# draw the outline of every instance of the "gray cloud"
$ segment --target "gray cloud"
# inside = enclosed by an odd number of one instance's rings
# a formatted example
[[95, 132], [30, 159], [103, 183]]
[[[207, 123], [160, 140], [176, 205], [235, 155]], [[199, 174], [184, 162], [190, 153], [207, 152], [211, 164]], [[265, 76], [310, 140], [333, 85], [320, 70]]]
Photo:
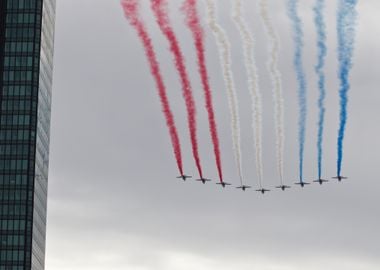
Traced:
[[[52, 122], [47, 254], [47, 268], [59, 270], [91, 269], [176, 270], [201, 269], [260, 269], [264, 270], [333, 269], [378, 269], [380, 265], [378, 247], [380, 218], [378, 212], [380, 182], [376, 176], [380, 150], [378, 125], [373, 123], [379, 112], [377, 86], [379, 70], [375, 63], [379, 60], [380, 32], [377, 26], [380, 22], [377, 15], [380, 4], [374, 1], [360, 1], [358, 31], [349, 108], [350, 115], [345, 146], [344, 173], [351, 177], [345, 184], [331, 183], [323, 187], [313, 186], [302, 191], [294, 188], [287, 193], [275, 192], [263, 197], [250, 191], [244, 194], [235, 190], [220, 190], [214, 185], [178, 182], [174, 177], [177, 173], [167, 132], [140, 42], [124, 18], [118, 1], [87, 0], [77, 1], [58, 1], [57, 16]], [[271, 8], [282, 44], [280, 69], [283, 73], [286, 111], [286, 156], [285, 171], [288, 184], [297, 180], [297, 100], [295, 78], [292, 63], [293, 44], [283, 2], [272, 1]], [[257, 55], [264, 105], [264, 151], [265, 183], [269, 188], [277, 184], [270, 77], [265, 67], [267, 41], [253, 1], [245, 1], [248, 20], [257, 37]], [[242, 126], [244, 166], [247, 183], [257, 186], [251, 135], [250, 105], [238, 34], [229, 16], [229, 0], [220, 3], [220, 19], [233, 42], [233, 67], [239, 94]], [[316, 154], [317, 88], [313, 67], [316, 55], [315, 34], [311, 10], [314, 1], [304, 0], [299, 8], [305, 27], [305, 59], [309, 88], [309, 110], [305, 172], [307, 179], [316, 178]], [[186, 126], [186, 116], [177, 75], [173, 67], [167, 44], [153, 21], [148, 5], [144, 1], [144, 14], [161, 62], [182, 142], [186, 173], [195, 173]], [[326, 178], [335, 175], [336, 153], [335, 147], [338, 116], [338, 83], [336, 69], [335, 3], [328, 2], [329, 51], [327, 67], [328, 81], [327, 113], [324, 170]], [[226, 181], [238, 183], [233, 157], [226, 95], [213, 36], [207, 31], [207, 58], [213, 90], [220, 135]], [[181, 1], [173, 0], [170, 4], [172, 18], [185, 54], [198, 106], [200, 148], [206, 176], [216, 177], [201, 89], [189, 31], [185, 28], [178, 8]]]

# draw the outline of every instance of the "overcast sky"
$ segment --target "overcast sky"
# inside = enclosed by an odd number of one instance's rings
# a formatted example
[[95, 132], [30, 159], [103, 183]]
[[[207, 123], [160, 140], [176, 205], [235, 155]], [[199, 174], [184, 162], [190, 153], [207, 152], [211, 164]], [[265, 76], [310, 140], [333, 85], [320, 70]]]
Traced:
[[[313, 185], [301, 190], [297, 186], [286, 192], [274, 191], [265, 196], [250, 191], [243, 193], [233, 188], [222, 190], [214, 184], [204, 185], [192, 181], [184, 182], [174, 179], [178, 174], [169, 138], [155, 88], [140, 41], [124, 17], [119, 1], [101, 0], [58, 0], [57, 5], [49, 190], [46, 269], [53, 270], [231, 270], [302, 270], [378, 270], [380, 266], [379, 165], [380, 159], [379, 126], [377, 118], [380, 113], [378, 85], [380, 81], [378, 63], [380, 59], [380, 2], [376, 0], [360, 0], [358, 6], [359, 14], [346, 139], [343, 172], [350, 179], [343, 183], [332, 182], [323, 186]], [[293, 50], [290, 23], [286, 13], [285, 1], [271, 0], [270, 11], [281, 39], [280, 69], [283, 75], [286, 132], [285, 165], [285, 181], [291, 185], [298, 179], [297, 108], [297, 88], [292, 64]], [[274, 143], [273, 108], [270, 77], [266, 68], [268, 40], [257, 12], [256, 0], [244, 0], [247, 21], [256, 36], [256, 53], [263, 99], [264, 135], [264, 186], [271, 188], [278, 183]], [[233, 68], [240, 104], [244, 172], [247, 185], [257, 186], [252, 139], [250, 106], [240, 38], [230, 16], [230, 0], [219, 0], [219, 20], [228, 32], [233, 48]], [[305, 66], [308, 83], [308, 115], [305, 157], [305, 180], [313, 180], [317, 177], [316, 128], [318, 95], [314, 70], [316, 59], [316, 39], [312, 10], [315, 0], [302, 0], [299, 9], [305, 28]], [[339, 109], [336, 50], [336, 1], [327, 1], [328, 57], [326, 68], [328, 86], [323, 177], [328, 178], [336, 174], [336, 141]], [[155, 23], [147, 1], [143, 4], [143, 14], [153, 39], [161, 65], [181, 139], [186, 173], [196, 175], [186, 124], [186, 115], [179, 82], [166, 41]], [[193, 86], [198, 110], [200, 152], [206, 177], [217, 177], [191, 35], [183, 23], [183, 17], [179, 10], [181, 0], [170, 0], [171, 19], [180, 40]], [[225, 181], [238, 184], [237, 172], [233, 157], [227, 98], [214, 37], [207, 28], [207, 61], [214, 98], [221, 144]], [[204, 18], [204, 4], [199, 0], [199, 7]]]

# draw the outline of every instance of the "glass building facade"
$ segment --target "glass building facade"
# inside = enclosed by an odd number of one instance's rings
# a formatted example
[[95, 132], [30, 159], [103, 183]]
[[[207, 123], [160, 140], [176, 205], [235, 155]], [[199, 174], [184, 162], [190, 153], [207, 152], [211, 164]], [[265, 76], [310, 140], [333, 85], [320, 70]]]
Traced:
[[55, 0], [0, 0], [0, 270], [44, 270], [45, 252], [46, 219], [49, 154], [50, 115], [52, 82], [54, 30], [55, 18]]

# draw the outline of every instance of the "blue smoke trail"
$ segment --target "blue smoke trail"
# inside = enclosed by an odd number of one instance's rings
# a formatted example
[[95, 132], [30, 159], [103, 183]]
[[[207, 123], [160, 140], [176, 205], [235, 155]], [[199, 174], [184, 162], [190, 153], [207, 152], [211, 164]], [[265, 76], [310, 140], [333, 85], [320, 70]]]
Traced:
[[337, 149], [337, 175], [341, 176], [341, 171], [343, 156], [343, 143], [347, 118], [347, 112], [348, 92], [350, 88], [349, 75], [352, 65], [352, 59], [354, 47], [355, 33], [355, 25], [357, 14], [355, 8], [358, 0], [340, 0], [339, 3], [337, 18], [338, 46], [339, 74], [340, 82], [340, 88], [339, 92], [340, 98], [340, 123], [338, 132]]
[[303, 183], [303, 169], [304, 153], [305, 137], [306, 127], [307, 105], [307, 95], [306, 91], [307, 89], [305, 73], [304, 73], [302, 57], [303, 51], [303, 36], [302, 24], [301, 20], [298, 15], [297, 11], [298, 1], [296, 0], [288, 0], [287, 9], [288, 7], [288, 15], [292, 21], [293, 33], [293, 38], [295, 43], [294, 66], [296, 72], [298, 84], [299, 113], [299, 119], [298, 123], [299, 127], [299, 168], [299, 172], [300, 182]]
[[325, 76], [324, 72], [325, 60], [327, 52], [326, 41], [326, 27], [323, 14], [325, 7], [325, 0], [316, 0], [316, 4], [314, 8], [314, 13], [315, 17], [314, 19], [317, 30], [318, 61], [316, 67], [315, 65], [315, 70], [319, 78], [318, 82], [319, 92], [318, 106], [319, 110], [318, 131], [317, 147], [318, 151], [318, 175], [319, 179], [321, 178], [322, 168], [323, 147], [322, 149], [323, 141], [324, 122], [325, 114], [325, 107], [324, 103], [326, 94], [325, 83]]

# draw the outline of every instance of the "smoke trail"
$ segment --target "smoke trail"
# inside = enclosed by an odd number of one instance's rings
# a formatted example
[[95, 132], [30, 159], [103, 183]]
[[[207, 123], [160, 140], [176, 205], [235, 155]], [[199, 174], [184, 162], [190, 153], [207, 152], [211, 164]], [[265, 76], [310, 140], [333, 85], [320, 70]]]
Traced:
[[231, 123], [233, 146], [235, 155], [236, 165], [237, 163], [239, 178], [242, 185], [243, 183], [243, 174], [241, 158], [240, 126], [238, 106], [238, 102], [236, 94], [235, 84], [233, 78], [231, 66], [231, 57], [230, 44], [226, 34], [222, 27], [217, 23], [216, 18], [216, 2], [213, 0], [205, 0], [207, 9], [208, 20], [208, 24], [214, 35], [218, 46], [219, 55], [222, 65], [223, 75], [226, 86], [231, 118]]
[[303, 59], [302, 61], [303, 53], [303, 36], [302, 23], [298, 15], [297, 10], [298, 0], [288, 0], [288, 14], [292, 22], [293, 26], [293, 37], [295, 44], [294, 65], [297, 77], [298, 83], [299, 114], [299, 135], [299, 172], [300, 182], [303, 182], [303, 169], [304, 153], [305, 135], [306, 127], [307, 105], [307, 96], [306, 89], [307, 91], [306, 79], [303, 67]]
[[254, 50], [254, 39], [253, 35], [249, 31], [247, 25], [243, 18], [242, 13], [242, 5], [241, 0], [235, 0], [234, 3], [233, 19], [239, 31], [243, 41], [243, 50], [245, 63], [248, 79], [248, 85], [251, 97], [252, 103], [252, 115], [253, 119], [252, 126], [254, 134], [255, 147], [256, 155], [256, 167], [259, 184], [260, 188], [262, 188], [263, 173], [262, 154], [262, 106], [261, 95], [258, 84], [258, 79], [257, 68], [255, 63]]
[[186, 16], [186, 21], [187, 25], [192, 33], [197, 53], [198, 68], [200, 75], [204, 92], [205, 102], [206, 107], [208, 115], [209, 127], [210, 132], [213, 144], [215, 158], [220, 182], [223, 182], [223, 178], [220, 152], [219, 139], [215, 117], [213, 105], [212, 94], [209, 82], [208, 76], [208, 72], [206, 64], [205, 56], [204, 39], [204, 32], [200, 22], [197, 7], [196, 0], [185, 0], [183, 7], [183, 10]]
[[151, 5], [152, 9], [154, 13], [158, 24], [165, 37], [166, 37], [170, 44], [170, 50], [173, 55], [175, 63], [176, 68], [179, 74], [181, 81], [183, 94], [185, 101], [187, 110], [188, 120], [188, 126], [189, 128], [193, 155], [198, 171], [200, 177], [203, 178], [202, 169], [198, 151], [197, 133], [196, 116], [196, 110], [193, 96], [192, 91], [186, 68], [184, 59], [176, 36], [170, 24], [167, 12], [167, 0], [152, 0]]
[[284, 131], [284, 114], [283, 95], [281, 74], [278, 68], [279, 42], [278, 37], [273, 27], [268, 11], [268, 0], [260, 0], [260, 14], [268, 37], [271, 43], [270, 54], [270, 59], [268, 62], [268, 69], [271, 75], [273, 87], [274, 115], [275, 121], [276, 143], [277, 167], [280, 179], [281, 185], [285, 184], [283, 180], [284, 162], [284, 142], [285, 138]]
[[355, 8], [358, 0], [339, 0], [339, 6], [337, 20], [338, 44], [339, 73], [340, 83], [340, 89], [339, 93], [340, 97], [340, 123], [338, 132], [337, 149], [338, 158], [337, 159], [337, 173], [340, 177], [343, 157], [343, 145], [347, 116], [347, 112], [348, 92], [350, 88], [349, 75], [352, 65], [352, 59], [354, 47], [355, 35], [355, 26], [357, 14]]
[[314, 8], [315, 18], [314, 18], [317, 31], [318, 60], [318, 64], [314, 67], [319, 78], [318, 82], [319, 92], [318, 106], [319, 110], [318, 131], [317, 147], [318, 151], [318, 176], [320, 180], [322, 172], [322, 167], [323, 147], [322, 149], [323, 141], [324, 122], [325, 112], [325, 107], [324, 103], [326, 94], [325, 83], [325, 76], [324, 72], [325, 60], [327, 54], [326, 39], [326, 28], [323, 14], [325, 7], [325, 0], [316, 0], [316, 4]]
[[164, 115], [166, 120], [166, 124], [168, 128], [178, 168], [181, 175], [183, 175], [182, 156], [181, 151], [181, 147], [177, 131], [175, 124], [174, 119], [167, 96], [166, 90], [161, 73], [159, 63], [158, 63], [151, 39], [141, 18], [139, 14], [139, 0], [122, 0], [121, 3], [126, 17], [130, 23], [135, 29], [143, 45], [148, 62], [149, 62], [151, 73], [155, 81], [161, 104]]

